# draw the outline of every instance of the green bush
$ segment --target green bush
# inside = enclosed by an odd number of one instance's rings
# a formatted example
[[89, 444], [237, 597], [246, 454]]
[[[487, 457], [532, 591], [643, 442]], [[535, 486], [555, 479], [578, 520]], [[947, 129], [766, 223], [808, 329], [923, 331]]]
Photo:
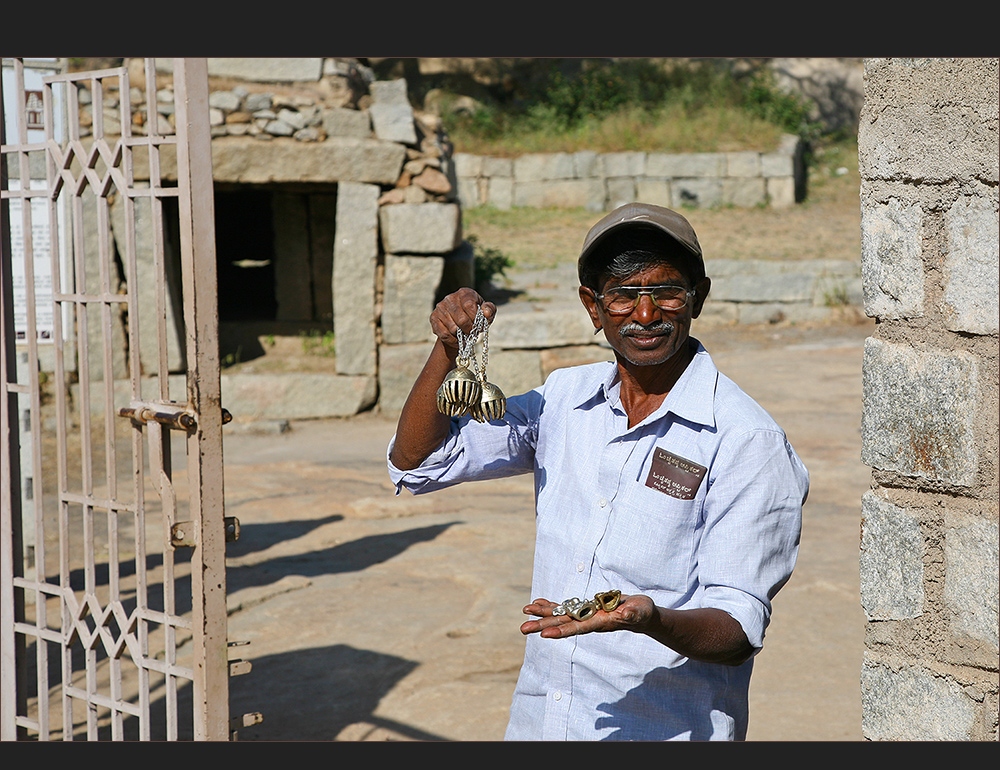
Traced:
[[[543, 151], [547, 145], [562, 150], [578, 136], [577, 146], [601, 136], [603, 141], [613, 141], [612, 131], [622, 137], [620, 149], [631, 149], [626, 142], [661, 147], [674, 143], [665, 135], [666, 125], [685, 121], [709, 125], [720, 122], [714, 115], [722, 113], [730, 123], [732, 114], [742, 113], [744, 117], [734, 125], [731, 136], [720, 137], [719, 142], [731, 142], [744, 135], [752, 143], [756, 133], [766, 137], [768, 131], [753, 125], [754, 121], [771, 127], [775, 134], [785, 132], [812, 139], [817, 127], [809, 122], [807, 106], [801, 99], [778, 90], [770, 71], [759, 67], [737, 75], [725, 60], [686, 61], [638, 58], [613, 60], [603, 59], [574, 60], [573, 66], [554, 66], [534, 79], [522, 82], [509, 98], [486, 102], [473, 114], [445, 116], [447, 129], [457, 145], [469, 148], [478, 143], [504, 144], [514, 152]], [[625, 115], [632, 128], [623, 128]], [[610, 122], [614, 129], [604, 128]]]
[[476, 291], [484, 291], [495, 276], [504, 276], [507, 268], [513, 267], [514, 263], [508, 256], [496, 248], [480, 246], [478, 239], [475, 235], [468, 235], [466, 239], [474, 248], [474, 280]]

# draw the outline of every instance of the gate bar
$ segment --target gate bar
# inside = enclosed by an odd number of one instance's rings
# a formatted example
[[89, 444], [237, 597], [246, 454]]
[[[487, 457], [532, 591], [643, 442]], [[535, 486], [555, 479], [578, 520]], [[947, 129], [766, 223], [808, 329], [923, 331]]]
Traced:
[[191, 561], [202, 568], [192, 570], [193, 630], [198, 666], [193, 683], [195, 740], [223, 741], [229, 738], [227, 625], [225, 551], [221, 385], [218, 355], [218, 293], [214, 222], [214, 199], [206, 58], [174, 58], [174, 75], [178, 128], [177, 166], [179, 195], [189, 203], [180, 207], [180, 233], [188, 367], [188, 401], [197, 415], [197, 428], [188, 435], [189, 480], [191, 487], [192, 518], [196, 529], [196, 551]]

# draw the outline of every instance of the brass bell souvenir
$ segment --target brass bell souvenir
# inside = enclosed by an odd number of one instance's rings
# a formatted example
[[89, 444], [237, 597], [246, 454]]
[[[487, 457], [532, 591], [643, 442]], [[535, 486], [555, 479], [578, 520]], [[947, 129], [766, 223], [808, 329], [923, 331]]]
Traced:
[[455, 417], [464, 415], [473, 404], [477, 404], [481, 395], [481, 384], [475, 373], [460, 359], [459, 365], [447, 374], [437, 393], [437, 401], [439, 410], [444, 414]]
[[481, 384], [481, 395], [479, 403], [470, 409], [471, 416], [479, 422], [485, 422], [502, 419], [506, 409], [506, 399], [500, 388], [492, 383], [484, 380]]
[[[437, 392], [437, 407], [441, 413], [453, 417], [469, 414], [478, 421], [483, 422], [502, 418], [506, 410], [506, 399], [499, 387], [486, 381], [486, 367], [488, 356], [488, 323], [480, 305], [469, 336], [458, 330], [459, 353], [456, 367], [447, 374]], [[482, 362], [480, 366], [477, 347], [481, 336]]]

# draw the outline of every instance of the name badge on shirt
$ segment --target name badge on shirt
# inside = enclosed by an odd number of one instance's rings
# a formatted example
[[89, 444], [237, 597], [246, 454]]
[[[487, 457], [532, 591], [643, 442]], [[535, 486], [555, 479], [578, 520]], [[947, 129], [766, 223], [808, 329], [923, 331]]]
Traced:
[[706, 471], [705, 467], [659, 448], [655, 448], [650, 470], [645, 483], [649, 487], [676, 498], [684, 500], [694, 499]]

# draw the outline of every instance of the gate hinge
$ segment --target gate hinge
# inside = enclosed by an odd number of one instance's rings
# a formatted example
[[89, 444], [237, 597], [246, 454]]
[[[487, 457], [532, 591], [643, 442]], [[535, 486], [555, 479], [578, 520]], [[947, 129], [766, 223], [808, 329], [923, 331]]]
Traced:
[[[195, 527], [193, 521], [181, 521], [174, 523], [171, 527], [171, 544], [174, 548], [195, 546]], [[235, 517], [224, 517], [224, 534], [226, 542], [234, 542], [238, 540], [240, 535], [240, 521]]]
[[230, 720], [230, 740], [235, 742], [239, 740], [238, 732], [240, 728], [253, 726], [259, 724], [263, 721], [263, 715], [259, 712], [250, 712], [238, 717], [232, 717]]
[[175, 522], [171, 527], [171, 544], [174, 548], [185, 547], [193, 547], [196, 545], [194, 537], [195, 531], [194, 522], [190, 521]]

